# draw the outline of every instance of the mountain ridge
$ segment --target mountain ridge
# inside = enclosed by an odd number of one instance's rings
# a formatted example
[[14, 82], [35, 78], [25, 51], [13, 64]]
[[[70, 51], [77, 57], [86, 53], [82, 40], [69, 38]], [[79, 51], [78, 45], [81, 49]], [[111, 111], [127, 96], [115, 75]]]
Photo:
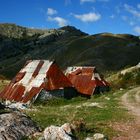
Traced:
[[136, 65], [140, 60], [139, 51], [140, 53], [140, 40], [138, 36], [127, 34], [122, 34], [102, 33], [93, 35], [89, 35], [71, 26], [67, 26], [57, 29], [49, 29], [45, 30], [31, 29], [11, 24], [0, 24], [0, 74], [5, 76], [11, 78], [17, 73], [27, 60], [32, 59], [43, 59], [56, 60], [60, 67], [64, 69], [68, 66], [77, 65], [87, 65], [96, 66], [101, 72], [112, 71], [120, 70], [129, 65]]

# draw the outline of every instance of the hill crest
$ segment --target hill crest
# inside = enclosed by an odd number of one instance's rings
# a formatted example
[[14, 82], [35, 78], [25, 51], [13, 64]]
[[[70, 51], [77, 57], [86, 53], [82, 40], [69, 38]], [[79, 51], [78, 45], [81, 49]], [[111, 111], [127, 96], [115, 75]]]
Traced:
[[140, 40], [138, 36], [131, 35], [127, 34], [116, 34], [106, 33], [91, 35], [89, 35], [71, 26], [67, 26], [57, 29], [39, 30], [41, 29], [31, 29], [24, 27], [18, 26], [14, 24], [0, 24], [0, 74], [9, 77], [13, 77], [17, 72], [24, 64], [28, 59], [43, 59], [56, 60], [59, 65], [63, 68], [66, 68], [67, 66], [80, 65], [91, 66], [95, 66], [102, 72], [112, 71], [116, 71], [122, 69], [127, 66], [136, 65], [140, 60], [140, 54], [139, 56], [140, 48]]

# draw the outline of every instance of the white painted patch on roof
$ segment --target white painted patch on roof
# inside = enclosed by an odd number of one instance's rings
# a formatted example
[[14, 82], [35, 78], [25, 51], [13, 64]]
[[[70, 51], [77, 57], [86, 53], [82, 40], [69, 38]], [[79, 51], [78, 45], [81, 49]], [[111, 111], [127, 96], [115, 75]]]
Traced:
[[19, 72], [26, 72], [26, 73], [22, 80], [20, 82], [19, 80], [19, 84], [21, 84], [26, 87], [27, 86], [28, 86], [30, 80], [31, 80], [33, 72], [34, 72], [40, 61], [41, 60], [36, 60], [32, 61], [25, 66], [25, 68], [24, 68]]
[[65, 74], [68, 74], [69, 72], [69, 74], [77, 70], [78, 69], [82, 69], [82, 67], [74, 66], [72, 67], [68, 67], [65, 72]]
[[35, 78], [36, 79], [32, 80], [31, 85], [34, 87], [40, 87], [43, 82], [44, 82], [44, 78], [46, 78], [46, 74], [48, 71], [50, 67], [53, 62], [47, 61], [45, 61], [38, 74]]
[[40, 87], [46, 77], [46, 75], [49, 69], [53, 62], [52, 61], [44, 60], [43, 60], [44, 62], [37, 75], [34, 79], [33, 74], [34, 73], [37, 67], [40, 62], [40, 60], [34, 60], [30, 62], [22, 69], [21, 70], [20, 72], [26, 72], [23, 78], [24, 79], [22, 79], [17, 83], [14, 85], [21, 84], [26, 88], [24, 92], [25, 93], [26, 93], [31, 90], [32, 87]]

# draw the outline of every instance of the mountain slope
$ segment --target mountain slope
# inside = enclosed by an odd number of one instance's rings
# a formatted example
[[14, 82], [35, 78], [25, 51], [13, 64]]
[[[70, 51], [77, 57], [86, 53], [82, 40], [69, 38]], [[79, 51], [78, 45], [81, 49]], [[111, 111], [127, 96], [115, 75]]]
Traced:
[[115, 89], [121, 89], [119, 88], [123, 89], [121, 88], [135, 87], [140, 85], [140, 63], [137, 65], [132, 67], [126, 68], [117, 72], [118, 73], [110, 74], [110, 76], [108, 75], [107, 80], [110, 84], [111, 82], [112, 87]]
[[[8, 77], [13, 77], [16, 73], [28, 59], [48, 59], [52, 60], [55, 59], [59, 65], [63, 68], [73, 65], [90, 65], [95, 66], [102, 72], [119, 70], [129, 65], [133, 65], [137, 64], [140, 60], [140, 54], [139, 56], [140, 48], [140, 41], [139, 37], [131, 35], [123, 34], [115, 34], [105, 33], [93, 35], [88, 35], [73, 27], [69, 26], [57, 29], [47, 30], [40, 30], [30, 29], [10, 24], [4, 24], [4, 27], [0, 23], [0, 73]], [[12, 27], [16, 29], [11, 31]], [[24, 31], [21, 36], [21, 30]], [[3, 29], [1, 29], [1, 25]], [[9, 26], [11, 27], [9, 30]]]

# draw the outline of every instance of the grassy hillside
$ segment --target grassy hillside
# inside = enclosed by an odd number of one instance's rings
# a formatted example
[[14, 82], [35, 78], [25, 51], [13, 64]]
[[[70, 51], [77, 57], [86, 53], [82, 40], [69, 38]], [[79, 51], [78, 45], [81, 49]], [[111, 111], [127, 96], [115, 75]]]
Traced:
[[[138, 64], [136, 63], [140, 61], [139, 53], [140, 49], [139, 39], [136, 37], [132, 36], [128, 36], [124, 37], [124, 35], [112, 35], [105, 34], [101, 34], [97, 35], [82, 37], [78, 39], [72, 41], [63, 48], [62, 49], [62, 50], [66, 49], [64, 55], [60, 55], [60, 52], [56, 57], [58, 61], [64, 60], [68, 60], [68, 65], [95, 65], [100, 71], [113, 70], [118, 70], [128, 65], [133, 65]], [[66, 65], [65, 61], [63, 65]]]
[[120, 131], [115, 128], [116, 123], [117, 124], [123, 124], [133, 120], [133, 117], [126, 112], [128, 111], [121, 106], [119, 101], [121, 96], [123, 95], [124, 91], [115, 91], [117, 92], [113, 92], [107, 93], [103, 95], [97, 95], [95, 96], [90, 99], [80, 98], [75, 98], [71, 100], [57, 99], [41, 104], [40, 103], [33, 106], [32, 105], [32, 109], [25, 111], [32, 119], [36, 121], [38, 125], [42, 127], [43, 129], [47, 127], [47, 126], [54, 125], [60, 126], [65, 123], [67, 122], [71, 124], [75, 124], [77, 128], [75, 129], [74, 133], [79, 140], [83, 140], [84, 139], [88, 136], [89, 137], [93, 136], [93, 134], [97, 133], [101, 133], [108, 137], [110, 140], [120, 135], [124, 135], [125, 137], [125, 132]]
[[121, 88], [125, 88], [132, 87], [138, 85], [140, 85], [140, 66], [136, 65], [136, 66], [131, 67], [123, 69], [123, 70], [116, 72], [118, 73], [110, 74], [111, 75], [107, 77], [107, 79], [111, 84], [112, 87], [116, 89]]
[[123, 34], [115, 34], [105, 33], [93, 35], [88, 35], [73, 27], [69, 26], [64, 27], [59, 29], [45, 30], [41, 30], [29, 29], [27, 28], [9, 24], [0, 24], [0, 74], [1, 74], [9, 78], [11, 78], [17, 73], [27, 60], [32, 59], [45, 59], [56, 60], [59, 65], [64, 69], [68, 66], [77, 65], [88, 65], [95, 66], [102, 72], [112, 71], [116, 71], [128, 66], [136, 65], [140, 60], [140, 54], [139, 56], [140, 48], [140, 42], [139, 37], [131, 35]]

